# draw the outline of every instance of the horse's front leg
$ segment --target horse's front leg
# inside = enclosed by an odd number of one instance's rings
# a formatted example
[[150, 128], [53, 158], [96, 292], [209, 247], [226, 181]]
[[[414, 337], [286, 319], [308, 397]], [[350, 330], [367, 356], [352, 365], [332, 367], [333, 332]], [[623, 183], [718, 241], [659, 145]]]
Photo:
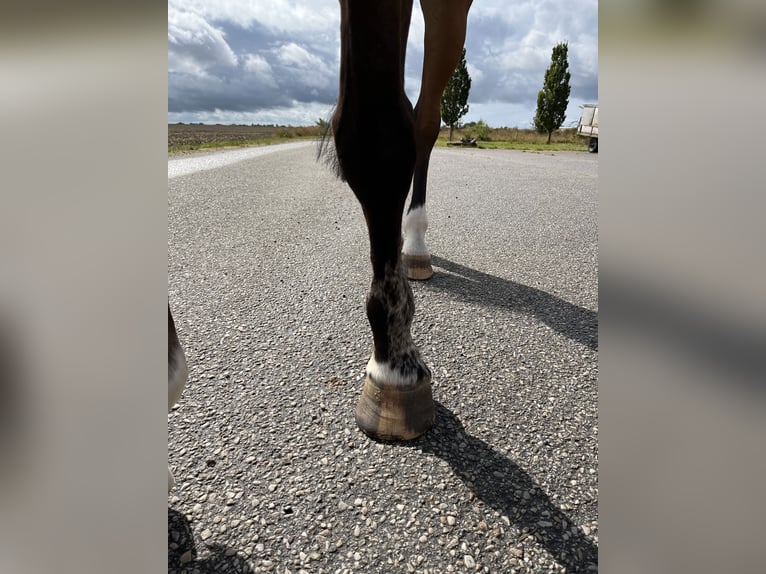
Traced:
[[[355, 138], [346, 139], [343, 121], [339, 121], [335, 126], [336, 147], [341, 165], [348, 182], [360, 203], [368, 226], [373, 277], [367, 298], [366, 309], [373, 336], [374, 350], [367, 366], [363, 392], [356, 409], [356, 421], [364, 432], [376, 438], [391, 440], [409, 440], [421, 435], [432, 426], [435, 413], [431, 390], [431, 374], [412, 340], [410, 330], [414, 313], [414, 301], [401, 258], [401, 221], [414, 159], [414, 144], [412, 140], [411, 113], [403, 106], [401, 112], [393, 113], [386, 124], [385, 145], [352, 143]], [[389, 130], [397, 121], [402, 129]]]
[[371, 251], [373, 262], [373, 277], [366, 305], [368, 318], [372, 329], [374, 344], [373, 354], [368, 363], [363, 391], [356, 409], [356, 420], [360, 428], [369, 435], [382, 439], [409, 440], [421, 435], [432, 426], [435, 414], [431, 388], [431, 375], [411, 337], [411, 325], [414, 314], [414, 300], [400, 256], [401, 244], [400, 223], [404, 204], [383, 209], [365, 209], [370, 230]]
[[401, 258], [401, 220], [415, 162], [414, 112], [404, 92], [404, 59], [412, 0], [393, 2], [370, 2], [366, 0], [342, 0], [341, 5], [341, 76], [339, 101], [332, 122], [335, 147], [341, 172], [361, 204], [368, 228], [373, 275], [366, 306], [373, 337], [374, 349], [366, 370], [364, 387], [356, 409], [356, 421], [364, 432], [375, 438], [391, 440], [409, 440], [421, 435], [433, 425], [435, 411], [431, 390], [431, 375], [412, 340], [410, 331], [414, 310], [413, 294], [408, 284]]

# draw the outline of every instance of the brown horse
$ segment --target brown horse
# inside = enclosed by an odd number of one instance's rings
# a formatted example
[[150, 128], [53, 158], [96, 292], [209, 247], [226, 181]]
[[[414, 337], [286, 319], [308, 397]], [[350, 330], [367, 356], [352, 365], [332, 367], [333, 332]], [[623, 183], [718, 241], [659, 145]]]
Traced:
[[[427, 224], [424, 203], [428, 161], [440, 127], [439, 99], [462, 53], [470, 0], [421, 0], [425, 23], [425, 47], [421, 93], [414, 111], [404, 91], [404, 61], [412, 7], [412, 0], [373, 2], [362, 0], [341, 0], [341, 61], [339, 98], [332, 125], [340, 171], [361, 204], [369, 232], [373, 280], [367, 299], [367, 314], [373, 332], [374, 350], [367, 367], [363, 392], [356, 409], [357, 424], [368, 435], [381, 439], [406, 440], [418, 437], [433, 425], [435, 413], [431, 390], [431, 375], [411, 337], [410, 328], [414, 312], [413, 296], [406, 278], [406, 267], [414, 278], [428, 278], [431, 274], [430, 256], [423, 240]], [[413, 198], [405, 225], [409, 236], [402, 255], [402, 213], [414, 173]]]
[[[168, 413], [179, 399], [187, 380], [188, 372], [185, 356], [179, 341], [170, 309], [168, 304]], [[173, 476], [170, 467], [168, 467], [168, 493], [172, 489], [174, 482]]]
[[[424, 279], [432, 275], [429, 253], [423, 240], [427, 222], [425, 212], [425, 189], [429, 158], [440, 128], [439, 100], [443, 90], [460, 57], [465, 37], [467, 16], [472, 0], [420, 0], [425, 22], [425, 45], [421, 92], [414, 110], [404, 91], [404, 63], [413, 0], [387, 0], [383, 3], [366, 0], [341, 0], [341, 60], [339, 100], [331, 122], [339, 171], [361, 204], [368, 228], [373, 277], [367, 300], [367, 313], [373, 334], [374, 352], [367, 366], [364, 387], [355, 413], [359, 428], [372, 437], [391, 440], [408, 440], [420, 436], [433, 425], [435, 412], [431, 389], [431, 375], [411, 337], [410, 328], [414, 312], [413, 296], [406, 277]], [[169, 410], [176, 401], [186, 380], [185, 362], [169, 309], [168, 325], [169, 339]], [[413, 185], [413, 196], [405, 223], [407, 241], [402, 246], [402, 216], [411, 181]], [[169, 488], [173, 480], [169, 472]]]
[[404, 223], [404, 234], [403, 258], [409, 279], [428, 279], [433, 275], [430, 254], [424, 240], [428, 223], [426, 215], [426, 188], [428, 168], [431, 152], [440, 130], [440, 97], [460, 58], [465, 38], [467, 17], [472, 0], [420, 0], [425, 22], [424, 57], [421, 90], [414, 112], [415, 120], [416, 156], [411, 200]]

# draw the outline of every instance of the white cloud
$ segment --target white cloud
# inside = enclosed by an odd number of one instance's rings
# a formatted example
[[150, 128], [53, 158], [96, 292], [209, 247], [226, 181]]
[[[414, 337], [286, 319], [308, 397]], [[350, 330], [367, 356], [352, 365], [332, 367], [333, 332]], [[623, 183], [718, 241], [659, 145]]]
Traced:
[[[267, 117], [285, 119], [291, 112], [296, 122], [315, 121], [313, 110], [308, 117], [303, 110], [311, 106], [328, 107], [337, 97], [339, 61], [339, 9], [335, 0], [168, 0], [169, 109], [172, 117], [213, 117], [223, 123], [226, 117]], [[555, 43], [568, 41], [572, 91], [569, 102], [596, 101], [598, 93], [597, 0], [526, 0], [510, 3], [505, 0], [476, 0], [470, 10], [466, 42], [467, 62], [472, 81], [469, 116], [476, 110], [483, 110], [483, 119], [493, 125], [515, 125], [503, 118], [519, 118], [521, 128], [527, 126], [536, 106], [536, 99]], [[422, 65], [424, 23], [418, 4], [414, 3], [405, 74], [405, 89], [411, 100], [418, 98]], [[513, 113], [502, 113], [503, 105]]]
[[168, 4], [169, 8], [186, 10], [197, 14], [210, 21], [233, 24], [248, 29], [257, 24], [275, 30], [300, 33], [325, 31], [329, 28], [339, 29], [340, 19], [337, 1], [315, 0], [294, 1], [290, 0], [169, 0]]
[[265, 108], [259, 110], [247, 111], [213, 110], [191, 114], [185, 113], [169, 113], [168, 122], [173, 123], [181, 122], [188, 123], [195, 123], [199, 122], [211, 124], [215, 123], [256, 124], [268, 125], [272, 124], [281, 125], [314, 125], [319, 118], [328, 120], [333, 106], [328, 104], [288, 102], [285, 106]]
[[316, 56], [310, 53], [304, 48], [292, 42], [281, 46], [277, 51], [277, 58], [280, 63], [286, 66], [307, 70], [314, 68], [325, 68], [324, 63]]
[[484, 78], [484, 72], [479, 68], [469, 62], [466, 62], [466, 68], [473, 83], [474, 82], [481, 82]]
[[280, 46], [272, 51], [274, 62], [284, 80], [294, 86], [297, 91], [301, 91], [301, 87], [308, 89], [310, 93], [314, 94], [313, 90], [332, 90], [337, 84], [337, 70], [331, 67], [317, 55], [310, 52], [304, 47], [292, 42]]
[[168, 45], [169, 71], [175, 71], [201, 75], [205, 75], [209, 69], [219, 67], [236, 67], [239, 59], [227, 43], [223, 32], [211, 25], [197, 14], [178, 11], [169, 11], [168, 18]]
[[313, 102], [326, 106], [335, 100], [337, 92], [338, 50], [323, 40], [326, 30], [315, 36], [304, 34], [288, 34], [285, 41], [282, 33], [270, 32], [252, 19], [250, 31], [241, 30], [240, 24], [248, 23], [248, 18], [240, 19], [235, 26], [225, 21], [227, 12], [233, 10], [234, 5], [223, 2], [215, 12], [206, 4], [191, 2], [182, 4], [172, 1], [169, 5], [168, 47], [169, 99], [169, 112], [176, 114], [244, 113], [269, 108], [281, 108]]
[[272, 67], [265, 58], [257, 54], [247, 54], [244, 58], [244, 70], [249, 73], [253, 74], [254, 80], [270, 87], [276, 88], [277, 84], [274, 78]]

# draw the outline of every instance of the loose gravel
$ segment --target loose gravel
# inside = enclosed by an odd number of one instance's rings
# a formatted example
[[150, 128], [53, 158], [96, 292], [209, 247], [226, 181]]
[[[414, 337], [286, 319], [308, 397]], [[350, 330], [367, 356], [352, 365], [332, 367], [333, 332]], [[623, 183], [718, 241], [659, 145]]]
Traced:
[[588, 572], [597, 570], [598, 525], [597, 314], [597, 156], [583, 153], [528, 153], [502, 150], [436, 149], [430, 162], [428, 238], [436, 273], [431, 281], [412, 283], [416, 305], [413, 335], [432, 371], [438, 422], [428, 434], [408, 444], [375, 443], [357, 429], [353, 417], [372, 343], [363, 303], [371, 276], [367, 234], [360, 208], [349, 189], [314, 161], [314, 148], [304, 146], [244, 159], [201, 171], [178, 165], [169, 185], [169, 298], [189, 364], [189, 384], [169, 417], [169, 461], [177, 481], [168, 503], [168, 572], [201, 573], [349, 573]]

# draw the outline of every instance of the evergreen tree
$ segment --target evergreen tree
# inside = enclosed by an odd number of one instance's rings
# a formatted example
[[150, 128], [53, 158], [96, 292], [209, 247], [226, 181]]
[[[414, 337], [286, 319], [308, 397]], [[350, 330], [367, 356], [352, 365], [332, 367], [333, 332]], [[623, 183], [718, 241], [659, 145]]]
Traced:
[[462, 52], [462, 56], [445, 88], [440, 101], [440, 111], [443, 122], [450, 127], [450, 142], [452, 139], [453, 131], [459, 120], [468, 112], [469, 108], [467, 103], [471, 85], [471, 79], [467, 70], [465, 56], [466, 52], [465, 47]]
[[538, 93], [536, 113], [534, 119], [535, 128], [539, 133], [547, 132], [548, 136], [547, 143], [550, 143], [552, 132], [561, 127], [564, 122], [570, 91], [568, 65], [568, 44], [564, 42], [554, 46], [552, 53], [551, 66], [546, 70], [543, 89]]

